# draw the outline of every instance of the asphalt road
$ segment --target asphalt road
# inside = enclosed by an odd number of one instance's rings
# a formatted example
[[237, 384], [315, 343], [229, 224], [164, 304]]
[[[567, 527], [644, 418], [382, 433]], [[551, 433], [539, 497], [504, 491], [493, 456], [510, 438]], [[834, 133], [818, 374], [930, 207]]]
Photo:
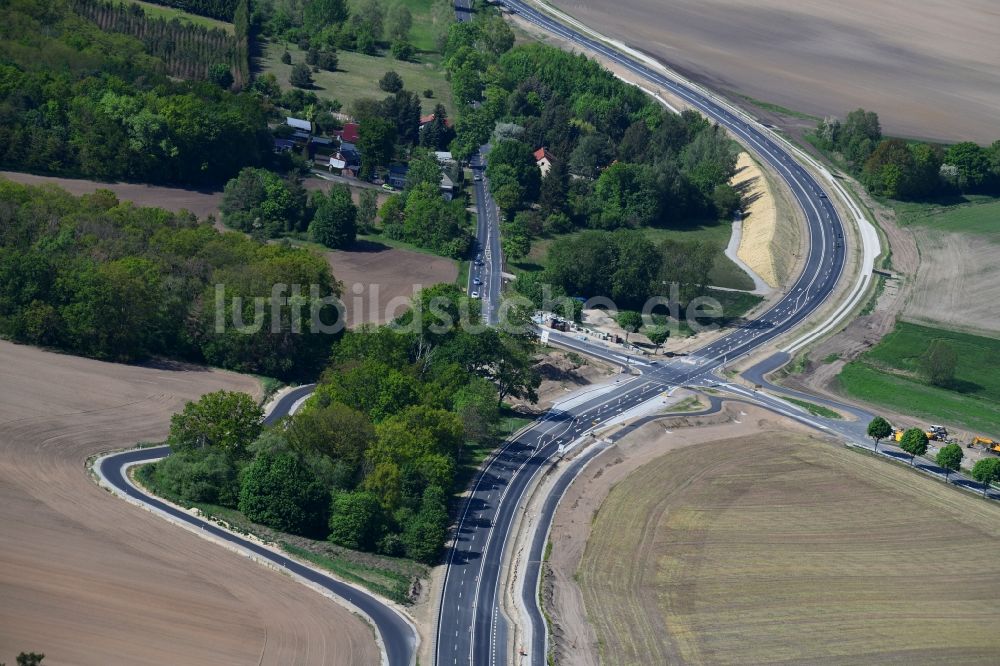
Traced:
[[470, 265], [468, 290], [470, 294], [476, 294], [482, 301], [483, 320], [488, 324], [495, 325], [498, 320], [498, 311], [502, 286], [502, 253], [500, 245], [499, 224], [499, 210], [489, 191], [485, 173], [486, 159], [490, 146], [484, 145], [470, 160], [473, 172], [477, 204], [477, 226], [474, 259]]
[[[435, 640], [435, 661], [440, 665], [508, 663], [506, 623], [499, 609], [499, 583], [503, 557], [513, 519], [534, 476], [550, 465], [560, 449], [614, 415], [655, 397], [677, 385], [708, 385], [718, 383], [713, 371], [769, 342], [806, 320], [829, 297], [842, 273], [845, 262], [843, 224], [819, 183], [774, 141], [713, 100], [668, 79], [641, 62], [637, 62], [558, 23], [517, 0], [504, 0], [503, 4], [531, 22], [570, 41], [601, 53], [656, 86], [669, 90], [726, 127], [785, 181], [806, 218], [810, 242], [802, 274], [779, 301], [755, 320], [742, 325], [690, 355], [655, 365], [638, 366], [644, 374], [639, 378], [623, 380], [616, 389], [563, 411], [552, 411], [515, 440], [507, 443], [481, 470], [460, 513], [456, 535], [446, 557], [447, 566]], [[534, 630], [531, 646], [523, 646], [531, 663], [545, 664], [545, 630]], [[558, 340], [612, 357], [624, 355], [565, 335]]]
[[[374, 622], [384, 644], [389, 664], [393, 666], [409, 666], [415, 662], [416, 637], [412, 626], [398, 613], [377, 598], [278, 553], [174, 507], [153, 496], [144, 493], [129, 481], [125, 472], [127, 467], [134, 464], [154, 461], [170, 455], [170, 448], [166, 446], [131, 450], [101, 459], [98, 472], [118, 491], [180, 521], [189, 524], [214, 537], [239, 546], [247, 551], [313, 583], [342, 598], [362, 611]], [[311, 385], [297, 388], [285, 395], [265, 418], [265, 423], [271, 424], [287, 414], [294, 404], [313, 390]]]
[[[772, 384], [765, 379], [766, 375], [780, 367], [790, 360], [788, 354], [778, 353], [756, 364], [741, 374], [744, 378], [779, 396], [786, 396], [825, 406], [849, 415], [853, 420], [841, 420], [810, 417], [814, 421], [819, 423], [821, 428], [835, 434], [857, 446], [875, 451], [875, 444], [867, 435], [867, 425], [875, 415], [856, 406]], [[983, 486], [963, 473], [948, 473], [928, 457], [916, 457], [913, 462], [914, 466], [929, 474], [941, 478], [958, 487], [981, 494], [984, 490]], [[900, 461], [910, 463], [910, 456], [892, 442], [883, 440], [877, 447], [878, 454]], [[758, 401], [770, 401], [772, 409], [776, 401], [770, 396], [755, 391], [752, 396]], [[1000, 491], [986, 488], [986, 496], [995, 499], [1000, 499]], [[746, 393], [745, 389], [730, 386], [733, 391]], [[931, 446], [937, 447], [940, 443], [931, 441]]]

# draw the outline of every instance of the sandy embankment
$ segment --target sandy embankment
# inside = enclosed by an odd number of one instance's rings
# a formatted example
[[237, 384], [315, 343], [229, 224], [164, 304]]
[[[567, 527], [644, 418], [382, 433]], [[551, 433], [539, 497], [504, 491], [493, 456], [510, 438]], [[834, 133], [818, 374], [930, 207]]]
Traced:
[[759, 165], [745, 152], [740, 152], [737, 164], [737, 171], [730, 183], [741, 195], [743, 200], [742, 230], [737, 256], [772, 288], [778, 288], [788, 279], [796, 261], [795, 254], [799, 244], [799, 232], [791, 215], [785, 214], [779, 215], [770, 184]]
[[0, 600], [0, 661], [11, 663], [18, 652], [29, 650], [46, 653], [46, 663], [104, 666], [108, 664], [246, 665], [251, 664], [373, 664], [379, 659], [371, 627], [330, 600], [289, 579], [112, 496], [88, 477], [84, 461], [94, 453], [164, 438], [171, 415], [188, 400], [220, 388], [260, 393], [259, 384], [250, 377], [200, 368], [158, 369], [103, 363], [0, 341]]

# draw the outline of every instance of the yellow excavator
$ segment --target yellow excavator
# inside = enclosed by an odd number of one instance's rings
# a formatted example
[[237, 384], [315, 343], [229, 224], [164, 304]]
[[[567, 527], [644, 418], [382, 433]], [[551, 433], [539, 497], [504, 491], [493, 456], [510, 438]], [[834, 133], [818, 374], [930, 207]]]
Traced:
[[982, 446], [987, 450], [993, 453], [1000, 454], [1000, 441], [995, 440], [979, 436], [975, 436], [971, 442], [970, 447]]
[[[947, 441], [949, 436], [947, 429], [943, 426], [937, 425], [931, 425], [928, 430], [924, 431], [925, 435], [929, 441]], [[893, 437], [896, 442], [901, 442], [905, 429], [899, 428], [894, 431]]]

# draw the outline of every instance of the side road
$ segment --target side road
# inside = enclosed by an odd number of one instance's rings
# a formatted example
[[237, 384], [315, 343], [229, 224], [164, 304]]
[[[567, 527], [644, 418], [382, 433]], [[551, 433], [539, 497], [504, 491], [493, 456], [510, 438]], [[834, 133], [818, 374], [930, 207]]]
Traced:
[[[373, 626], [384, 666], [409, 666], [415, 664], [419, 635], [414, 624], [396, 604], [379, 598], [353, 585], [333, 578], [328, 572], [291, 558], [274, 548], [259, 541], [237, 534], [214, 523], [196, 516], [181, 507], [149, 495], [133, 483], [128, 474], [129, 467], [160, 460], [171, 453], [168, 446], [132, 450], [104, 455], [94, 461], [92, 469], [101, 485], [120, 497], [200, 536], [292, 577], [361, 616]], [[292, 390], [274, 402], [265, 422], [274, 422], [276, 412], [288, 410], [312, 389], [308, 386]]]

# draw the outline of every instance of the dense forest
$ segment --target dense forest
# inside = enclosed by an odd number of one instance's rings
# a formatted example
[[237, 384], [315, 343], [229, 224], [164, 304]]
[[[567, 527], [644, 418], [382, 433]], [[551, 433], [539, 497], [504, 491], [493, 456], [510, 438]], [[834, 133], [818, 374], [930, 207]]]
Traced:
[[249, 395], [211, 394], [174, 417], [169, 442], [176, 454], [143, 473], [156, 490], [183, 502], [204, 502], [238, 509], [250, 519], [274, 529], [329, 540], [339, 545], [434, 563], [447, 536], [447, 501], [467, 480], [459, 466], [472, 462], [470, 447], [490, 447], [496, 442], [500, 402], [511, 395], [533, 399], [540, 379], [532, 367], [533, 339], [489, 329], [475, 334], [458, 325], [464, 311], [470, 324], [478, 323], [478, 302], [465, 297], [454, 285], [440, 285], [419, 293], [407, 314], [391, 325], [348, 332], [335, 344], [332, 363], [303, 409], [274, 428], [261, 433], [260, 414]]
[[96, 24], [73, 13], [68, 0], [25, 0], [0, 7], [0, 165], [19, 170], [90, 177], [105, 180], [119, 179], [196, 184], [223, 183], [245, 166], [261, 164], [271, 153], [265, 111], [255, 96], [233, 94], [209, 82], [177, 82], [166, 78], [164, 61], [146, 54], [144, 45], [133, 37], [102, 31]]
[[[118, 361], [137, 361], [153, 356], [165, 356], [287, 379], [310, 378], [328, 359], [332, 337], [310, 329], [312, 300], [307, 285], [317, 285], [323, 297], [340, 292], [323, 257], [280, 245], [263, 244], [236, 233], [223, 234], [189, 216], [120, 202], [108, 190], [78, 198], [52, 187], [36, 188], [0, 181], [0, 335], [22, 342], [60, 348], [77, 354]], [[255, 323], [254, 297], [269, 295], [275, 283], [304, 285], [301, 307], [262, 308], [259, 330], [248, 332], [237, 330], [232, 313], [237, 304], [242, 323]], [[326, 306], [319, 314], [327, 324], [337, 321], [336, 308]], [[226, 327], [219, 331], [217, 309], [222, 306]], [[297, 325], [303, 333], [293, 332], [293, 317]], [[242, 303], [234, 304], [233, 297], [243, 297]]]
[[[611, 232], [648, 227], [684, 228], [694, 220], [710, 223], [730, 217], [740, 204], [740, 196], [728, 183], [735, 171], [737, 148], [724, 131], [695, 112], [672, 113], [634, 86], [625, 84], [593, 60], [540, 44], [513, 45], [515, 38], [502, 18], [483, 13], [472, 22], [452, 25], [444, 52], [455, 96], [462, 104], [451, 152], [464, 158], [484, 144], [491, 143], [487, 172], [491, 192], [505, 215], [501, 233], [505, 257], [514, 261], [528, 254], [533, 238], [556, 237], [549, 250], [549, 269], [542, 274], [520, 276], [514, 287], [541, 306], [541, 283], [553, 286], [555, 295], [608, 296], [625, 305], [641, 304], [649, 295], [659, 295], [665, 282], [679, 282], [687, 299], [703, 292], [716, 248], [702, 243], [667, 243], [656, 246], [640, 233]], [[552, 166], [542, 177], [533, 153], [544, 147]], [[579, 238], [561, 236], [577, 230], [594, 230]]]
[[987, 148], [972, 142], [964, 142], [947, 146], [925, 142], [883, 137], [877, 113], [858, 109], [848, 114], [845, 120], [830, 118], [821, 121], [811, 139], [822, 150], [837, 153], [872, 194], [903, 200], [918, 200], [956, 194], [1000, 194], [1000, 139]]
[[169, 75], [187, 79], [210, 80], [225, 88], [233, 86], [242, 87], [248, 78], [248, 35], [231, 34], [223, 30], [147, 16], [142, 7], [131, 3], [94, 0], [74, 0], [73, 9], [78, 15], [95, 22], [102, 30], [134, 36], [142, 42], [147, 53], [162, 60]]

